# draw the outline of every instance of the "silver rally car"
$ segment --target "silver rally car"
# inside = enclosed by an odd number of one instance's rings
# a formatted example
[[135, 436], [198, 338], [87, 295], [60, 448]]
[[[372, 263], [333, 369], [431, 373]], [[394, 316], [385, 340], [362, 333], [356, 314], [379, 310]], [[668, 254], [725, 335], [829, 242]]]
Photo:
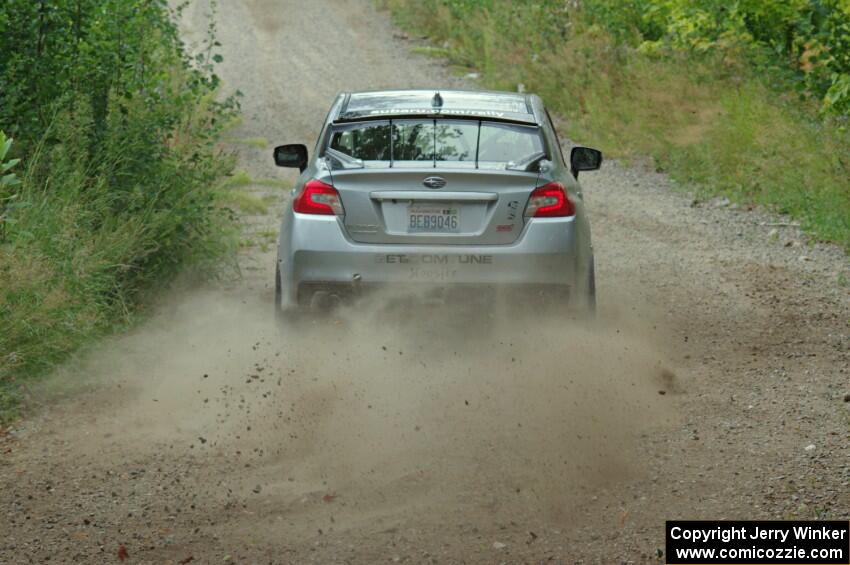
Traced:
[[471, 289], [479, 297], [485, 288], [517, 291], [520, 297], [537, 297], [585, 310], [595, 309], [594, 261], [589, 224], [578, 179], [578, 172], [599, 169], [603, 157], [598, 150], [575, 146], [566, 163], [551, 119], [539, 96], [504, 92], [401, 90], [339, 94], [332, 106], [311, 157], [303, 144], [276, 146], [274, 156], [277, 166], [299, 168], [301, 172], [280, 229], [276, 274], [277, 308], [283, 315], [302, 306], [325, 306], [376, 287]]

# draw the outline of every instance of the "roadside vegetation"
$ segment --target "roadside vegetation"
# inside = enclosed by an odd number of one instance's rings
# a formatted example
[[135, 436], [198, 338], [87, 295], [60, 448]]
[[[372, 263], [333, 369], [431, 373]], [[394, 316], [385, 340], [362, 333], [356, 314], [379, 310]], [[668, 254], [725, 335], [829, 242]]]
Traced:
[[485, 87], [509, 90], [520, 88], [540, 94], [565, 120], [565, 133], [579, 142], [598, 146], [608, 154], [626, 160], [650, 158], [654, 167], [667, 172], [701, 199], [721, 196], [744, 205], [757, 204], [791, 216], [815, 239], [837, 243], [850, 249], [850, 0], [513, 0], [378, 0], [410, 34], [429, 38], [440, 56], [447, 56], [464, 72], [476, 72]]
[[4, 0], [0, 5], [0, 166], [0, 421], [13, 417], [28, 379], [44, 373], [90, 339], [128, 324], [150, 291], [169, 283], [186, 266], [207, 266], [237, 245], [230, 209], [222, 203], [227, 191], [224, 180], [235, 163], [218, 148], [222, 133], [238, 112], [236, 100], [216, 97], [219, 81], [212, 68], [220, 60], [212, 26], [203, 53], [193, 57], [184, 50], [166, 0]]

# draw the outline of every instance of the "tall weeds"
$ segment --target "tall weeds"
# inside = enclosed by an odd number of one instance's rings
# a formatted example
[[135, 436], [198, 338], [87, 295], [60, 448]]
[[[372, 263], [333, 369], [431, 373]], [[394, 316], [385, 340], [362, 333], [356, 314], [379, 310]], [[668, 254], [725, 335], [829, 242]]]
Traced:
[[[400, 25], [445, 47], [450, 59], [463, 70], [478, 72], [485, 87], [515, 91], [520, 84], [541, 96], [564, 120], [565, 132], [578, 141], [598, 146], [612, 155], [628, 159], [645, 159], [703, 197], [723, 195], [740, 202], [761, 204], [797, 219], [814, 238], [850, 246], [850, 134], [839, 93], [841, 81], [845, 39], [850, 46], [850, 8], [840, 8], [840, 0], [782, 2], [769, 0], [735, 3], [739, 10], [752, 9], [753, 17], [726, 20], [715, 14], [708, 21], [702, 11], [715, 9], [724, 14], [724, 2], [699, 3], [692, 0], [592, 0], [578, 1], [546, 0], [505, 2], [498, 0], [382, 0]], [[831, 11], [816, 17], [805, 11], [815, 4]], [[797, 38], [777, 46], [789, 29], [799, 30]], [[837, 60], [826, 62], [824, 45], [831, 45]], [[795, 57], [810, 62], [812, 69], [799, 69]], [[828, 103], [829, 92], [836, 94], [835, 103]], [[695, 22], [714, 22], [701, 28]]]

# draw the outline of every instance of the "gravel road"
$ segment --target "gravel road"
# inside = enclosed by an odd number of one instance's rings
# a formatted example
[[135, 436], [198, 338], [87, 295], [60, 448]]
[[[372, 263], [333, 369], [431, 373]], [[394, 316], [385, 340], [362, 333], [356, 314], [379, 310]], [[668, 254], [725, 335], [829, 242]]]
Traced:
[[[600, 172], [582, 176], [594, 229], [601, 320], [591, 328], [560, 319], [510, 320], [497, 311], [477, 322], [437, 308], [415, 323], [398, 324], [373, 306], [344, 311], [295, 335], [281, 332], [272, 321], [274, 237], [289, 191], [256, 185], [250, 191], [271, 203], [269, 214], [247, 217], [239, 280], [201, 287], [185, 281], [157, 303], [144, 325], [80, 355], [32, 393], [35, 413], [0, 436], [0, 563], [110, 563], [127, 553], [127, 563], [559, 563], [660, 563], [665, 518], [849, 518], [850, 501], [850, 264], [836, 247], [808, 242], [786, 219], [735, 207], [722, 200], [698, 202], [659, 173], [608, 161]], [[220, 3], [218, 21], [226, 88], [243, 91], [244, 120], [231, 137], [311, 143], [337, 91], [390, 87], [473, 87], [433, 60], [410, 54], [414, 41], [401, 36], [369, 1], [228, 0]], [[270, 150], [234, 142], [242, 167], [254, 178], [295, 179], [271, 166]], [[183, 21], [187, 42], [197, 45], [208, 25], [207, 7], [193, 1]]]

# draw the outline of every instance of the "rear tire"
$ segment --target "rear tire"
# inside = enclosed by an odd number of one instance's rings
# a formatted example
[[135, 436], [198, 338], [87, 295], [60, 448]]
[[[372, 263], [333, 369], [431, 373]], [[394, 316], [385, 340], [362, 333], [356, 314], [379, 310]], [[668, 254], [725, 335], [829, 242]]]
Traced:
[[274, 307], [275, 313], [275, 317], [278, 322], [281, 322], [283, 317], [283, 310], [281, 305], [282, 299], [282, 282], [281, 284], [279, 265], [276, 265], [275, 272], [275, 302]]
[[591, 319], [595, 318], [597, 305], [596, 297], [595, 274], [595, 266], [593, 258], [591, 258], [584, 282], [577, 285], [574, 303], [574, 308], [578, 313]]
[[281, 274], [278, 266], [276, 266], [275, 273], [275, 320], [278, 327], [282, 329], [286, 329], [291, 328], [297, 325], [301, 316], [298, 308], [283, 308], [282, 303], [282, 287]]
[[590, 317], [595, 317], [597, 308], [595, 277], [595, 267], [594, 262], [592, 259], [588, 276], [588, 286], [586, 298], [586, 311]]

